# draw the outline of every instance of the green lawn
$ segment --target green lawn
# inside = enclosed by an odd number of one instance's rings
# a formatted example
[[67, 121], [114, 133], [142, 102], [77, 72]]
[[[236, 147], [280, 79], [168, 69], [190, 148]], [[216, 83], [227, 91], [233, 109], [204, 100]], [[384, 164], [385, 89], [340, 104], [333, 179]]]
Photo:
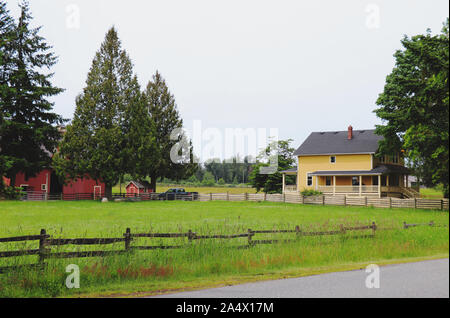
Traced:
[[[43, 273], [25, 271], [0, 274], [0, 297], [103, 295], [142, 292], [157, 292], [212, 286], [264, 279], [297, 276], [330, 271], [358, 268], [373, 261], [379, 264], [448, 256], [449, 246], [449, 236], [448, 227], [419, 227], [406, 230], [400, 229], [404, 220], [410, 223], [423, 223], [431, 221], [449, 226], [449, 212], [402, 209], [383, 209], [360, 207], [315, 206], [262, 202], [228, 202], [222, 201], [196, 202], [153, 201], [130, 203], [102, 203], [90, 201], [68, 202], [2, 202], [0, 204], [0, 237], [33, 234], [38, 234], [42, 227], [55, 237], [121, 237], [128, 226], [132, 232], [185, 232], [190, 229], [198, 234], [218, 234], [245, 233], [249, 228], [253, 230], [270, 229], [293, 229], [298, 224], [304, 231], [338, 229], [339, 225], [368, 224], [374, 220], [380, 228], [389, 227], [393, 230], [378, 231], [376, 237], [371, 239], [352, 239], [345, 236], [303, 237], [294, 243], [256, 246], [250, 249], [236, 249], [231, 246], [246, 244], [246, 238], [224, 241], [220, 240], [198, 241], [183, 250], [138, 251], [132, 254], [105, 258], [50, 260], [48, 269]], [[66, 264], [78, 264], [81, 269], [81, 289], [68, 291], [64, 286]], [[186, 244], [185, 239], [136, 239], [131, 245]], [[36, 262], [36, 255], [12, 259], [0, 259], [0, 266]], [[0, 243], [0, 250], [11, 250], [20, 247], [33, 249], [37, 246]], [[260, 235], [254, 239], [292, 238], [293, 233], [272, 235]], [[106, 248], [123, 250], [123, 242]], [[79, 251], [79, 247], [65, 246], [63, 250]], [[94, 246], [85, 249], [99, 250], [107, 247]]]
[[421, 197], [425, 198], [434, 199], [439, 199], [443, 198], [443, 194], [442, 189], [430, 188], [421, 188], [420, 191]]

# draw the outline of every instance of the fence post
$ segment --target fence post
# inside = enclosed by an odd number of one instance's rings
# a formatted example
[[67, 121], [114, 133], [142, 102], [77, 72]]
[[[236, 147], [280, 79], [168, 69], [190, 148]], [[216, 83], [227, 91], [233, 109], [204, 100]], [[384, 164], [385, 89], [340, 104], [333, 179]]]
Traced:
[[210, 201], [212, 201], [212, 193], [210, 193]]
[[299, 238], [301, 234], [300, 226], [297, 225], [295, 228], [297, 238]]
[[392, 197], [389, 197], [389, 208], [392, 208]]
[[304, 196], [300, 194], [301, 200], [301, 204], [304, 204]]
[[286, 194], [283, 194], [283, 202], [286, 203]]
[[252, 238], [253, 234], [251, 229], [248, 229], [248, 241], [249, 247], [252, 246]]
[[377, 227], [375, 222], [372, 222], [372, 228], [373, 236], [375, 236]]
[[267, 193], [264, 193], [264, 201], [266, 201], [267, 195]]
[[406, 229], [408, 228], [407, 224], [404, 220], [403, 224], [403, 228]]
[[229, 191], [227, 191], [227, 196], [226, 197], [228, 202], [229, 200]]
[[125, 250], [129, 250], [130, 248], [131, 235], [131, 231], [129, 227], [128, 229], [127, 227], [126, 232], [124, 236], [125, 236]]
[[418, 198], [414, 197], [414, 209], [418, 208], [417, 207], [417, 199]]
[[45, 259], [45, 255], [46, 251], [45, 246], [46, 248], [46, 238], [47, 236], [46, 231], [45, 229], [41, 229], [40, 233], [39, 246], [39, 264], [43, 264]]
[[346, 200], [347, 201], [346, 199], [347, 197], [345, 194], [344, 196], [344, 206], [348, 205], [347, 204]]
[[322, 195], [322, 205], [325, 205], [325, 195]]
[[367, 208], [368, 204], [368, 199], [366, 195], [365, 197], [365, 205]]
[[244, 195], [246, 196], [244, 197], [246, 202], [247, 200], [248, 202], [248, 193], [247, 191]]
[[442, 198], [440, 202], [441, 204], [441, 210], [444, 210], [444, 201]]

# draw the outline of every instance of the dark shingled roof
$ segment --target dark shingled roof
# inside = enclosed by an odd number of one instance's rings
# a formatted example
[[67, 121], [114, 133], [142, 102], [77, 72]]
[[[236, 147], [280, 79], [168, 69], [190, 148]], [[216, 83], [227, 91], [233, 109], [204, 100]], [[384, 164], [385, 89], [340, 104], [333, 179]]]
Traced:
[[348, 131], [324, 132], [313, 132], [294, 153], [295, 156], [312, 155], [341, 154], [370, 153], [376, 153], [378, 149], [378, 142], [383, 139], [383, 137], [375, 134], [375, 130], [353, 130], [353, 138], [348, 141]]

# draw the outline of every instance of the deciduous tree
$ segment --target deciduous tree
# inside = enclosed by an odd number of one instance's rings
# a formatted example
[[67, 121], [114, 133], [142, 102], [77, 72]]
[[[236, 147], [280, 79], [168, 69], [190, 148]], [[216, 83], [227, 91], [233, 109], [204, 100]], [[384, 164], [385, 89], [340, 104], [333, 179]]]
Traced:
[[432, 35], [430, 30], [424, 35], [417, 35], [410, 38], [406, 36], [401, 42], [404, 48], [395, 53], [396, 64], [391, 74], [387, 76], [385, 86], [377, 101], [379, 108], [375, 110], [376, 115], [384, 121], [383, 125], [377, 126], [376, 132], [385, 138], [380, 144], [380, 153], [385, 154], [397, 153], [403, 150], [406, 157], [427, 185], [444, 184], [444, 195], [448, 198], [449, 170], [449, 30], [449, 20], [447, 19], [441, 34]]

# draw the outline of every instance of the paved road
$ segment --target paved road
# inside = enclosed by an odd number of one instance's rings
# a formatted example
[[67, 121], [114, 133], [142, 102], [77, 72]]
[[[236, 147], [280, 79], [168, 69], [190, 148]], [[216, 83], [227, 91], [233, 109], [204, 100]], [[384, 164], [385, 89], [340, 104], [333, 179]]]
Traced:
[[380, 267], [380, 288], [367, 289], [366, 284], [366, 279], [369, 274], [364, 270], [357, 270], [344, 272], [330, 273], [313, 276], [253, 283], [210, 289], [166, 295], [156, 296], [160, 297], [195, 298], [301, 298], [305, 297], [318, 298], [351, 297], [351, 298], [370, 297], [409, 298], [417, 297], [434, 298], [449, 297], [449, 258], [445, 259], [434, 260], [403, 264], [391, 265]]

